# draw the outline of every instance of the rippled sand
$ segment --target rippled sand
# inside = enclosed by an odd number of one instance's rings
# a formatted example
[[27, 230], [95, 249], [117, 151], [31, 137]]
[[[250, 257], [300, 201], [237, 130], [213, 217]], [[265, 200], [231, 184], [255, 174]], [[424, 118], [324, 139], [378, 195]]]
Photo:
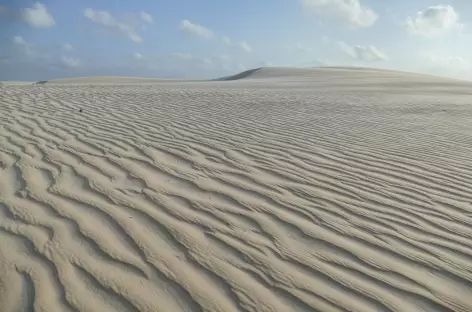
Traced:
[[225, 81], [197, 82], [149, 80], [116, 77], [51, 81], [40, 85], [8, 85], [0, 87], [0, 311], [176, 311], [373, 311], [472, 311], [472, 85], [464, 82], [398, 72], [341, 68], [296, 70], [275, 68], [250, 71]]

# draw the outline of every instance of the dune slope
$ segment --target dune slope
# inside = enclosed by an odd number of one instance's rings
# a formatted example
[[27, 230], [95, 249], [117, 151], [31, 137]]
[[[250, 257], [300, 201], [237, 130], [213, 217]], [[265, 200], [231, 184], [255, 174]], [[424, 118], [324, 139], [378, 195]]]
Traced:
[[0, 311], [306, 311], [472, 311], [472, 113], [470, 84], [413, 75], [376, 71], [332, 69], [312, 70], [304, 79], [295, 71], [273, 69], [257, 83], [245, 80], [217, 82], [116, 85], [111, 84], [4, 86], [0, 91]]

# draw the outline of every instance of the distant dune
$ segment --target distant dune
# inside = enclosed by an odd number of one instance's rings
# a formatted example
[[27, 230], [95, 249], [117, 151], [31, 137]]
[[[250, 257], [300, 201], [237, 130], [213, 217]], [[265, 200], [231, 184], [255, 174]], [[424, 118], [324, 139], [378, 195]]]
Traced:
[[20, 81], [0, 81], [0, 84], [5, 86], [12, 85], [32, 85], [33, 83], [34, 82]]
[[297, 78], [310, 79], [308, 80], [329, 78], [335, 76], [340, 78], [351, 79], [355, 77], [363, 79], [383, 79], [387, 78], [392, 79], [396, 79], [403, 78], [416, 80], [417, 83], [420, 80], [431, 80], [431, 79], [457, 82], [457, 79], [447, 78], [415, 73], [382, 69], [351, 67], [330, 67], [308, 68], [273, 67], [272, 67], [263, 67], [245, 71], [234, 75], [217, 79], [218, 80], [223, 80], [230, 81], [246, 79], [278, 79]]
[[260, 312], [342, 312], [433, 312], [471, 312], [472, 308], [472, 83], [443, 78], [374, 69], [338, 68], [297, 69], [283, 68], [261, 68], [228, 77], [223, 81], [180, 81], [119, 77], [97, 77], [54, 80], [37, 85], [7, 86], [0, 88], [0, 312], [37, 311]]
[[55, 79], [42, 82], [49, 84], [136, 84], [159, 83], [177, 81], [182, 81], [180, 80], [170, 79], [148, 78], [131, 77], [109, 76], [99, 76], [97, 77], [85, 77], [69, 78]]

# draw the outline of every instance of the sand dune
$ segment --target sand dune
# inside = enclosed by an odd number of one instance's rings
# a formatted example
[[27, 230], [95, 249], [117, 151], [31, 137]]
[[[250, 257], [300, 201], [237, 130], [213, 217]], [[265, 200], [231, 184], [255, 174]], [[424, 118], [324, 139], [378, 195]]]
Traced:
[[283, 311], [472, 311], [472, 83], [395, 72], [333, 68], [304, 70], [286, 69], [261, 69], [232, 81], [144, 83], [127, 78], [110, 81], [101, 79], [63, 80], [45, 85], [3, 86], [0, 90], [0, 311]]
[[0, 81], [0, 86], [15, 85], [29, 85], [33, 84], [33, 82], [21, 81]]
[[153, 83], [176, 82], [182, 82], [181, 80], [171, 79], [149, 78], [131, 77], [109, 76], [99, 76], [97, 77], [83, 77], [69, 78], [55, 79], [47, 81], [42, 81], [41, 85], [42, 84], [146, 84]]
[[352, 78], [362, 79], [362, 80], [375, 78], [386, 79], [415, 79], [417, 82], [434, 79], [442, 82], [449, 81], [459, 82], [456, 79], [440, 77], [408, 72], [370, 68], [346, 67], [326, 67], [310, 68], [270, 67], [263, 67], [245, 71], [234, 75], [222, 78], [220, 79], [229, 81], [245, 79], [274, 79], [281, 78], [286, 80], [287, 78], [296, 79], [304, 78], [312, 80], [317, 78], [321, 80], [331, 78], [348, 79], [352, 80]]

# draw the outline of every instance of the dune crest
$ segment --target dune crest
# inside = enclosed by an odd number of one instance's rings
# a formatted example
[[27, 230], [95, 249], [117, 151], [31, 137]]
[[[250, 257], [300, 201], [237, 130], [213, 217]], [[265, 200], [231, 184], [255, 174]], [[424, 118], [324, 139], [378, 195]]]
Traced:
[[470, 83], [376, 70], [328, 69], [295, 70], [257, 69], [232, 81], [175, 82], [116, 80], [86, 79], [27, 86], [5, 86], [0, 89], [0, 311], [147, 311], [151, 312], [208, 311], [348, 311], [363, 312], [394, 311], [472, 311], [472, 135]]

